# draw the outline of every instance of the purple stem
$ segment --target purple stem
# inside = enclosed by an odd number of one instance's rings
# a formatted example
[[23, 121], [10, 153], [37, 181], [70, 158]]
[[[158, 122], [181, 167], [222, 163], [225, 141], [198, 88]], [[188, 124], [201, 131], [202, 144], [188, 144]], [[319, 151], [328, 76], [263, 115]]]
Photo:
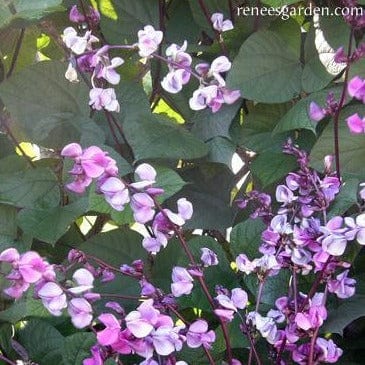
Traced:
[[[348, 62], [345, 69], [344, 78], [344, 82], [341, 97], [337, 108], [335, 113], [333, 117], [334, 127], [334, 144], [335, 156], [336, 170], [336, 174], [339, 179], [341, 178], [340, 167], [340, 158], [339, 135], [339, 116], [344, 104], [346, 93], [348, 77], [349, 73], [350, 63]], [[351, 51], [352, 47], [353, 29], [351, 29], [349, 40], [348, 51], [348, 59], [350, 59]]]

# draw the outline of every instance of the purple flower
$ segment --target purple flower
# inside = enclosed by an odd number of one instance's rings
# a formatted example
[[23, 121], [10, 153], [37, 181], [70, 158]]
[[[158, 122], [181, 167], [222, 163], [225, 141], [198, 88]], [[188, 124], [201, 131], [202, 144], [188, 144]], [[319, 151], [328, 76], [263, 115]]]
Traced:
[[349, 60], [348, 59], [344, 51], [344, 49], [345, 48], [341, 47], [340, 48], [339, 47], [335, 53], [334, 57], [334, 61], [337, 63], [345, 63]]
[[77, 7], [77, 5], [73, 5], [71, 8], [69, 15], [69, 18], [71, 22], [80, 23], [85, 22], [85, 16], [81, 13], [79, 11]]
[[339, 193], [341, 184], [340, 180], [337, 177], [333, 176], [327, 176], [320, 182], [320, 187], [328, 203], [329, 203], [335, 199], [335, 196]]
[[163, 33], [162, 32], [157, 30], [157, 31], [150, 25], [146, 25], [143, 30], [139, 30], [138, 33], [138, 43], [139, 53], [140, 57], [147, 57], [154, 53], [156, 51], [157, 51], [159, 46], [162, 41], [163, 37]]
[[256, 267], [255, 263], [249, 260], [247, 256], [244, 254], [240, 254], [236, 259], [236, 263], [238, 270], [243, 272], [247, 274], [248, 275], [253, 272], [255, 271]]
[[106, 88], [106, 89], [95, 87], [90, 90], [89, 95], [90, 99], [89, 104], [93, 109], [98, 110], [106, 109], [106, 110], [114, 112], [120, 112], [120, 106], [116, 97], [115, 90], [112, 88]]
[[321, 351], [322, 353], [319, 360], [328, 363], [336, 363], [341, 355], [342, 355], [343, 351], [338, 347], [336, 345], [332, 340], [328, 340], [319, 337], [316, 341], [316, 344]]
[[342, 217], [336, 216], [328, 221], [325, 227], [321, 227], [321, 231], [323, 232], [323, 236], [319, 238], [322, 245], [322, 249], [327, 253], [334, 256], [339, 256], [343, 254], [346, 248], [347, 243], [347, 239], [345, 235], [347, 228], [342, 228], [343, 222], [344, 221]]
[[167, 91], [171, 93], [177, 93], [181, 90], [183, 86], [189, 82], [191, 76], [190, 67], [192, 60], [191, 56], [186, 52], [187, 44], [186, 40], [181, 47], [175, 44], [171, 44], [166, 50], [166, 54], [168, 58], [168, 62], [169, 72], [161, 82], [161, 86]]
[[216, 336], [213, 330], [208, 331], [208, 323], [204, 320], [197, 320], [191, 324], [186, 335], [187, 345], [191, 348], [198, 348], [202, 346], [206, 348], [211, 348], [211, 344], [215, 341]]
[[348, 127], [351, 133], [356, 134], [361, 134], [365, 133], [365, 118], [361, 118], [357, 113], [352, 115], [346, 119]]
[[293, 193], [287, 186], [283, 185], [278, 185], [276, 189], [276, 199], [278, 202], [283, 203], [283, 206], [285, 206], [291, 203], [296, 200], [296, 198]]
[[67, 307], [67, 301], [66, 296], [60, 286], [53, 282], [48, 282], [41, 287], [37, 292], [37, 296], [41, 299], [43, 304], [50, 313], [55, 316], [62, 316], [62, 310]]
[[355, 294], [355, 290], [356, 280], [351, 278], [347, 277], [349, 270], [346, 270], [340, 274], [336, 276], [336, 279], [329, 280], [328, 284], [328, 288], [329, 292], [334, 293], [340, 298], [343, 299], [349, 298]]
[[312, 101], [309, 106], [309, 112], [308, 112], [310, 119], [316, 122], [318, 122], [324, 118], [327, 114], [326, 109], [322, 108], [316, 103], [313, 101]]
[[[123, 59], [119, 57], [115, 57], [110, 60], [109, 61], [109, 57], [105, 56], [103, 57], [102, 58], [102, 62], [99, 67], [100, 69], [97, 73], [96, 77], [101, 78], [103, 78], [111, 84], [116, 85], [120, 82], [120, 75], [114, 70], [125, 62], [124, 61]], [[94, 56], [97, 57], [97, 54]]]
[[84, 328], [88, 326], [91, 322], [93, 318], [92, 313], [92, 308], [90, 304], [86, 299], [82, 298], [73, 298], [69, 303], [68, 310], [70, 317], [71, 315], [71, 320], [73, 324], [76, 328]]
[[155, 233], [155, 237], [145, 237], [142, 242], [143, 247], [149, 252], [153, 253], [157, 253], [160, 251], [161, 247], [166, 247], [168, 242], [168, 240], [164, 234], [160, 232], [156, 231]]
[[251, 322], [265, 339], [271, 344], [273, 344], [276, 342], [278, 335], [278, 331], [274, 320], [270, 317], [265, 317], [261, 316], [258, 312], [251, 312], [247, 314], [247, 319], [249, 323]]
[[172, 280], [173, 282], [171, 285], [171, 289], [172, 293], [175, 297], [179, 297], [183, 295], [190, 294], [193, 288], [193, 278], [185, 268], [177, 266], [173, 268], [172, 276]]
[[179, 70], [175, 70], [168, 73], [161, 82], [161, 87], [162, 85], [163, 89], [170, 93], [176, 94], [182, 90], [184, 84], [186, 84], [185, 80], [186, 71], [182, 69], [177, 69]]
[[223, 14], [221, 13], [213, 13], [211, 17], [211, 19], [212, 25], [214, 29], [221, 33], [226, 31], [231, 30], [234, 28], [232, 23], [230, 19], [223, 20]]
[[[194, 110], [202, 110], [206, 108], [208, 106], [213, 105], [219, 100], [217, 99], [218, 93], [218, 89], [217, 85], [212, 85], [204, 87], [198, 89], [194, 91], [192, 98], [189, 99], [189, 104], [191, 109]], [[216, 112], [220, 107], [216, 106], [216, 108], [215, 106]]]
[[201, 248], [202, 253], [201, 258], [201, 260], [206, 267], [211, 266], [218, 265], [218, 258], [215, 252], [214, 252], [208, 248]]

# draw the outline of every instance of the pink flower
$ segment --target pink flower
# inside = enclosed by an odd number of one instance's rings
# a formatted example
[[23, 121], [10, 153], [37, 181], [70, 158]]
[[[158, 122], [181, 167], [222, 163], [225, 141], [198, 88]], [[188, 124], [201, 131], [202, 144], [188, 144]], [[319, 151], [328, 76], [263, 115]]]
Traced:
[[146, 25], [143, 30], [139, 30], [138, 33], [138, 43], [139, 53], [140, 57], [147, 57], [154, 53], [156, 51], [157, 51], [159, 46], [162, 41], [163, 37], [163, 35], [162, 31], [155, 30], [153, 26], [149, 25]]
[[321, 351], [322, 353], [319, 360], [328, 363], [336, 363], [341, 355], [342, 355], [343, 351], [338, 347], [336, 345], [332, 340], [328, 340], [319, 337], [316, 341], [316, 344]]
[[186, 71], [182, 69], [177, 69], [179, 70], [175, 70], [168, 73], [161, 82], [161, 87], [162, 85], [163, 89], [170, 93], [176, 94], [182, 90], [184, 84], [186, 84], [185, 79]]
[[64, 31], [62, 37], [66, 47], [71, 49], [75, 54], [79, 55], [83, 53], [87, 50], [92, 50], [92, 43], [98, 42], [100, 40], [91, 34], [91, 31], [87, 31], [84, 36], [81, 37], [77, 35], [77, 31], [72, 27], [67, 27]]
[[130, 205], [134, 213], [134, 219], [139, 223], [143, 224], [153, 219], [155, 212], [154, 207], [155, 209], [155, 205], [154, 201], [148, 194], [144, 193], [137, 193], [132, 196], [131, 203]]
[[310, 119], [316, 122], [317, 122], [323, 119], [327, 114], [325, 109], [321, 108], [318, 104], [313, 101], [312, 101], [309, 106], [309, 115]]
[[351, 133], [356, 134], [361, 134], [365, 133], [365, 118], [361, 118], [357, 113], [352, 115], [346, 119], [348, 127], [349, 128]]
[[327, 222], [326, 226], [320, 228], [324, 235], [319, 238], [322, 245], [322, 249], [327, 253], [334, 256], [339, 256], [343, 254], [346, 248], [347, 244], [347, 239], [345, 234], [348, 228], [343, 228], [343, 218], [339, 216], [335, 216]]
[[218, 258], [215, 252], [214, 252], [208, 248], [201, 248], [202, 255], [201, 256], [201, 260], [206, 267], [211, 266], [218, 265]]
[[91, 358], [84, 359], [83, 361], [83, 365], [103, 365], [104, 363], [104, 362], [101, 355], [101, 351], [98, 346], [94, 345], [96, 346], [92, 346], [91, 350], [92, 356]]
[[109, 57], [107, 57], [104, 63], [101, 68], [100, 72], [97, 75], [97, 77], [101, 77], [103, 78], [111, 84], [116, 85], [120, 82], [120, 75], [114, 70], [125, 62], [124, 61], [121, 57], [116, 57], [112, 58], [109, 62]]
[[94, 287], [93, 286], [94, 277], [91, 272], [83, 268], [79, 268], [81, 269], [76, 270], [73, 275], [73, 280], [79, 285], [77, 286], [69, 289], [67, 290], [73, 294], [80, 294], [90, 290]]
[[256, 267], [254, 263], [248, 259], [248, 258], [245, 254], [241, 254], [236, 258], [236, 262], [237, 268], [238, 270], [247, 274], [248, 275], [255, 270]]
[[75, 163], [73, 167], [69, 172], [74, 178], [73, 182], [66, 185], [69, 190], [78, 193], [83, 193], [87, 187], [91, 184], [93, 178], [99, 178], [103, 175], [110, 176], [110, 175], [115, 176], [118, 172], [115, 160], [109, 157], [107, 152], [102, 151], [98, 146], [91, 146], [83, 150], [79, 144], [75, 143], [70, 144], [65, 146], [61, 152], [61, 156], [68, 157], [74, 159]]
[[172, 277], [173, 284], [172, 282], [171, 287], [172, 294], [176, 297], [181, 297], [179, 296], [190, 294], [193, 288], [193, 278], [185, 268], [177, 266], [173, 268]]
[[363, 80], [358, 76], [353, 77], [348, 83], [347, 90], [350, 96], [362, 101], [364, 104], [365, 102], [365, 80]]
[[211, 17], [211, 19], [212, 25], [214, 29], [221, 33], [226, 31], [231, 30], [234, 28], [232, 23], [230, 19], [223, 20], [223, 14], [221, 13], [213, 13]]
[[102, 184], [98, 189], [103, 193], [106, 200], [115, 210], [120, 211], [124, 210], [126, 204], [130, 201], [129, 192], [124, 183], [118, 178], [113, 176], [104, 180]]
[[270, 317], [265, 317], [261, 316], [258, 312], [250, 312], [247, 316], [248, 321], [252, 322], [252, 323], [261, 334], [270, 344], [274, 344], [276, 342], [278, 335], [278, 331], [274, 320]]
[[212, 61], [210, 68], [208, 72], [208, 77], [213, 77], [217, 80], [219, 85], [221, 86], [225, 86], [225, 81], [220, 74], [223, 72], [228, 72], [226, 71], [230, 70], [232, 64], [231, 63], [226, 56], [220, 56], [218, 57]]
[[71, 315], [71, 320], [73, 324], [76, 328], [84, 328], [86, 327], [91, 323], [93, 318], [92, 313], [92, 308], [90, 304], [86, 299], [82, 298], [73, 298], [69, 303], [68, 310], [70, 317]]
[[132, 311], [125, 317], [126, 325], [128, 329], [135, 337], [140, 338], [145, 337], [151, 333], [159, 317], [160, 313], [158, 310], [153, 307], [153, 299], [148, 299], [139, 306], [136, 311]]
[[170, 317], [165, 316], [167, 320], [165, 324], [159, 326], [155, 329], [151, 335], [154, 348], [158, 355], [167, 356], [176, 351], [181, 351], [183, 343], [182, 337], [178, 333], [182, 327], [173, 327], [173, 322]]
[[55, 316], [62, 316], [62, 310], [67, 307], [67, 301], [66, 296], [61, 288], [56, 283], [52, 282], [48, 282], [40, 288], [37, 292], [38, 297], [42, 299], [42, 303], [51, 314]]
[[206, 348], [211, 348], [211, 344], [215, 341], [216, 336], [213, 330], [208, 331], [208, 323], [204, 320], [197, 320], [191, 324], [186, 335], [187, 345], [191, 348], [198, 348], [202, 346]]
[[121, 332], [121, 327], [119, 322], [114, 315], [107, 313], [103, 313], [97, 318], [107, 327], [103, 330], [97, 333], [97, 337], [98, 343], [104, 346], [112, 345], [118, 341], [120, 330]]
[[340, 298], [343, 299], [349, 298], [355, 294], [355, 290], [356, 280], [351, 278], [348, 278], [348, 274], [349, 270], [346, 270], [340, 274], [336, 276], [336, 279], [329, 280], [328, 284], [328, 288], [329, 292], [334, 293]]
[[221, 306], [226, 309], [236, 312], [240, 309], [244, 309], [247, 305], [248, 301], [248, 297], [247, 293], [243, 290], [239, 288], [236, 288], [231, 291], [231, 295], [230, 299], [227, 295], [221, 294], [215, 297], [215, 298], [219, 304]]
[[71, 9], [69, 14], [69, 18], [71, 22], [80, 23], [84, 22], [86, 20], [85, 16], [81, 13], [79, 11], [77, 7], [77, 5], [73, 5]]
[[115, 90], [112, 88], [108, 88], [104, 89], [95, 87], [90, 90], [89, 95], [90, 99], [89, 104], [93, 109], [100, 110], [105, 109], [109, 111], [116, 112], [120, 112], [120, 106], [116, 98]]
[[309, 307], [306, 311], [302, 312], [296, 314], [295, 318], [295, 322], [297, 326], [307, 332], [309, 329], [315, 329], [321, 326], [327, 317], [327, 311], [325, 307], [322, 303], [323, 303], [323, 293], [316, 293], [313, 297], [309, 302]]

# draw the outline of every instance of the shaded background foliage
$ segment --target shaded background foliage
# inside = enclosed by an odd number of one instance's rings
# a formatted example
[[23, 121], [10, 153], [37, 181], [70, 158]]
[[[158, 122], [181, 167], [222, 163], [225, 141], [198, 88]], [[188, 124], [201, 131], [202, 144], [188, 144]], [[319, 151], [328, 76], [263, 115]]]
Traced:
[[[130, 210], [115, 212], [91, 188], [85, 198], [65, 193], [63, 186], [69, 166], [64, 166], [58, 152], [66, 143], [77, 142], [84, 146], [94, 144], [108, 150], [117, 161], [121, 172], [128, 175], [137, 162], [147, 161], [156, 166], [159, 178], [158, 185], [165, 189], [166, 206], [173, 206], [180, 196], [193, 202], [195, 214], [186, 227], [193, 252], [201, 246], [212, 247], [226, 264], [210, 275], [208, 270], [207, 280], [211, 287], [218, 283], [229, 286], [242, 284], [250, 290], [253, 300], [257, 284], [254, 279], [243, 282], [229, 268], [229, 261], [241, 251], [254, 256], [260, 243], [261, 223], [248, 218], [248, 212], [237, 210], [234, 199], [254, 188], [271, 192], [287, 173], [297, 167], [292, 158], [281, 153], [282, 144], [289, 136], [309, 152], [313, 166], [321, 171], [324, 156], [333, 153], [333, 128], [328, 119], [317, 126], [309, 119], [307, 111], [311, 100], [323, 103], [329, 91], [340, 94], [342, 69], [333, 65], [334, 50], [348, 43], [349, 29], [341, 17], [291, 17], [287, 22], [277, 17], [237, 17], [235, 9], [239, 1], [204, 0], [210, 12], [220, 11], [227, 17], [234, 16], [235, 28], [223, 37], [233, 66], [227, 78], [228, 87], [240, 89], [244, 99], [233, 105], [226, 105], [215, 115], [208, 110], [195, 112], [187, 104], [193, 89], [188, 87], [174, 97], [161, 89], [159, 82], [167, 70], [153, 59], [150, 68], [133, 53], [122, 51], [126, 64], [119, 70], [123, 81], [116, 87], [122, 113], [114, 116], [122, 127], [127, 142], [115, 143], [103, 113], [93, 113], [88, 106], [88, 85], [82, 81], [72, 85], [64, 77], [68, 59], [59, 34], [69, 25], [67, 9], [77, 2], [72, 0], [0, 0], [0, 123], [0, 249], [16, 246], [20, 250], [35, 249], [56, 263], [62, 262], [70, 247], [77, 247], [116, 265], [147, 256], [141, 245], [142, 236], [131, 229], [133, 218]], [[187, 41], [195, 63], [199, 60], [210, 61], [222, 52], [197, 0], [91, 0], [101, 14], [100, 33], [108, 43], [135, 43], [137, 31], [147, 24], [165, 30], [165, 44]], [[0, 348], [10, 358], [26, 357], [40, 364], [80, 364], [95, 340], [93, 333], [75, 331], [67, 317], [53, 318], [30, 296], [11, 305], [3, 296], [0, 317]], [[365, 301], [364, 258], [361, 251], [352, 254], [354, 276], [358, 279], [357, 296], [344, 302], [333, 303], [326, 328], [346, 351], [342, 364], [361, 364], [364, 351]], [[333, 215], [355, 212], [358, 183], [365, 180], [365, 135], [349, 135], [345, 118], [356, 111], [364, 114], [364, 106], [348, 101], [340, 117], [340, 149], [344, 187], [332, 210]], [[166, 276], [174, 264], [184, 264], [183, 251], [172, 241], [153, 261], [149, 261], [152, 281], [168, 290], [170, 280]], [[186, 314], [199, 307], [209, 319], [209, 305], [197, 289], [192, 296], [182, 299]], [[280, 280], [268, 281], [262, 301], [269, 306], [284, 287]], [[124, 279], [103, 290], [133, 294], [139, 292], [135, 282]], [[236, 352], [244, 357], [247, 344], [239, 332], [238, 324], [233, 324], [231, 336]], [[212, 351], [218, 360], [224, 349], [224, 339], [219, 335]], [[302, 2], [265, 0], [267, 6], [288, 5], [305, 6]], [[359, 62], [350, 73], [365, 76], [364, 62]], [[205, 364], [203, 353], [198, 351], [191, 356], [195, 364]], [[231, 165], [233, 156], [245, 163], [238, 170]], [[226, 242], [226, 229], [233, 227]], [[203, 229], [203, 237], [199, 235], [194, 229]], [[127, 301], [123, 306], [132, 309]]]

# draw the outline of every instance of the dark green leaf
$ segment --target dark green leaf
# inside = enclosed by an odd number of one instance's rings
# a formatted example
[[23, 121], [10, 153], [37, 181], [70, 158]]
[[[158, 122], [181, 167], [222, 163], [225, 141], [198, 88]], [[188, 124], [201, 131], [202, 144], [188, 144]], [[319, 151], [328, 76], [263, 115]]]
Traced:
[[[217, 164], [209, 163], [192, 168], [188, 168], [181, 172], [181, 176], [188, 183], [177, 195], [177, 197], [185, 197], [192, 202], [194, 209], [194, 213], [192, 219], [188, 221], [184, 227], [188, 229], [192, 228], [213, 229], [224, 229], [232, 225], [233, 211], [230, 205], [231, 191], [233, 187], [233, 174], [227, 167], [221, 164]], [[176, 206], [174, 203], [171, 208], [176, 212]]]
[[208, 156], [209, 161], [214, 162], [221, 163], [227, 165], [232, 171], [232, 158], [236, 150], [236, 146], [229, 139], [221, 137], [216, 137], [207, 142], [210, 149]]
[[356, 295], [351, 298], [347, 299], [334, 310], [329, 312], [328, 318], [324, 325], [323, 331], [334, 333], [338, 333], [342, 335], [344, 328], [348, 325], [353, 321], [365, 315], [365, 295]]
[[253, 110], [245, 117], [242, 125], [234, 124], [231, 128], [231, 134], [233, 139], [240, 145], [249, 150], [257, 152], [262, 152], [275, 149], [281, 152], [281, 147], [286, 138], [286, 135], [276, 136], [272, 136], [272, 132], [280, 118], [287, 112], [289, 105], [285, 104], [257, 104]]
[[243, 44], [238, 54], [234, 60], [232, 68], [227, 79], [229, 87], [234, 88], [239, 88], [243, 96], [248, 99], [266, 103], [278, 103], [290, 100], [298, 95], [301, 89], [301, 66], [297, 56], [288, 48], [284, 40], [278, 35], [271, 31], [259, 31], [250, 36]]
[[[340, 164], [342, 173], [345, 173], [364, 180], [365, 174], [365, 166], [363, 162], [363, 158], [365, 154], [365, 137], [363, 134], [359, 135], [355, 135], [351, 134], [346, 122], [345, 119], [355, 113], [359, 113], [359, 115], [365, 115], [365, 105], [352, 105], [345, 108], [340, 114], [339, 131]], [[314, 166], [319, 169], [323, 169], [323, 158], [327, 155], [334, 155], [334, 147], [333, 126], [330, 122], [317, 141], [312, 150], [311, 155], [311, 160]]]
[[261, 243], [261, 235], [265, 228], [264, 223], [259, 219], [249, 219], [245, 221], [234, 226], [231, 232], [230, 237], [230, 243], [231, 249], [235, 256], [235, 257], [242, 253], [246, 254], [251, 260], [257, 257], [259, 254], [258, 248]]
[[357, 198], [360, 180], [356, 179], [348, 179], [343, 182], [340, 193], [337, 195], [335, 200], [331, 206], [328, 216], [330, 218], [335, 216], [344, 214], [347, 210], [357, 202]]
[[207, 154], [207, 148], [203, 143], [182, 127], [170, 122], [159, 120], [152, 115], [141, 116], [138, 120], [127, 118], [124, 123], [124, 130], [127, 138], [133, 150], [137, 160], [149, 158], [159, 158], [176, 160], [183, 159], [194, 159], [202, 157]]
[[312, 121], [309, 117], [308, 112], [310, 103], [313, 101], [322, 106], [325, 106], [325, 101], [328, 94], [332, 92], [337, 99], [342, 91], [342, 88], [338, 87], [320, 91], [312, 94], [306, 98], [302, 99], [295, 104], [279, 121], [273, 132], [273, 134], [281, 133], [297, 129], [306, 129], [311, 131], [315, 134], [316, 123]]
[[17, 211], [15, 207], [10, 205], [0, 204], [0, 235], [4, 236], [8, 236], [10, 239], [14, 239], [17, 235], [17, 231], [16, 220], [15, 221]]
[[81, 364], [84, 359], [91, 356], [90, 349], [96, 342], [96, 338], [94, 334], [89, 332], [85, 332], [83, 333], [76, 333], [72, 335], [65, 338], [63, 353], [63, 365], [77, 365]]
[[137, 32], [142, 29], [147, 25], [151, 25], [158, 29], [158, 1], [154, 0], [138, 0], [131, 2], [128, 0], [112, 0], [107, 2], [102, 0], [97, 0], [98, 6], [102, 16], [101, 21], [101, 28], [108, 42], [115, 44], [121, 44], [125, 42], [133, 43], [137, 41]]
[[[102, 260], [118, 269], [122, 264], [126, 264], [130, 265], [135, 259], [140, 259], [146, 262], [146, 252], [142, 246], [142, 237], [137, 233], [127, 228], [122, 228], [98, 234], [82, 244], [78, 248], [87, 253]], [[113, 282], [102, 284], [96, 284], [95, 292], [104, 293], [113, 293], [138, 296], [140, 295], [140, 288], [138, 282], [134, 279], [117, 274], [116, 278]], [[127, 311], [135, 309], [136, 303], [130, 300], [126, 300], [120, 299], [121, 303]], [[112, 299], [106, 297], [97, 303], [97, 309], [102, 311], [104, 302]]]
[[44, 242], [55, 244], [58, 239], [67, 231], [71, 223], [82, 214], [86, 212], [87, 208], [87, 198], [82, 198], [71, 204], [61, 207], [54, 207], [50, 209], [25, 209], [20, 212], [17, 220], [20, 227], [24, 232]]
[[36, 319], [32, 319], [25, 323], [25, 325], [18, 333], [18, 339], [22, 346], [28, 351], [29, 357], [32, 361], [36, 362], [40, 365], [58, 364], [62, 364], [62, 355], [64, 344], [64, 337], [50, 324], [44, 321]]
[[291, 171], [295, 169], [297, 166], [295, 159], [291, 156], [280, 153], [275, 153], [267, 151], [258, 155], [254, 160], [251, 165], [251, 171], [254, 176], [258, 179], [260, 183], [262, 188], [264, 188], [280, 180]]
[[[67, 81], [64, 75], [68, 65], [56, 61], [40, 62], [18, 73], [0, 85], [0, 95], [12, 116], [14, 125], [11, 126], [14, 133], [22, 138], [44, 146], [53, 148], [61, 148], [68, 143], [78, 141], [83, 137], [86, 143], [103, 143], [105, 138], [102, 130], [89, 118], [88, 95], [88, 89], [84, 83], [73, 84]], [[34, 85], [37, 85], [37, 92], [34, 92]]]
[[191, 122], [194, 123], [192, 131], [197, 137], [205, 141], [218, 136], [223, 137], [229, 138], [229, 128], [233, 119], [237, 113], [240, 107], [240, 103], [238, 101], [232, 105], [225, 105], [216, 113], [212, 113], [210, 109], [199, 111], [194, 113], [192, 119], [191, 117]]
[[60, 195], [57, 178], [51, 170], [47, 168], [37, 168], [10, 174], [0, 174], [0, 201], [13, 205], [17, 207], [46, 209], [53, 207], [59, 203]]
[[162, 196], [162, 201], [167, 199], [182, 189], [185, 184], [185, 182], [181, 179], [180, 175], [173, 170], [169, 168], [162, 166], [154, 166], [157, 172], [156, 183], [155, 185], [164, 189], [164, 193]]

